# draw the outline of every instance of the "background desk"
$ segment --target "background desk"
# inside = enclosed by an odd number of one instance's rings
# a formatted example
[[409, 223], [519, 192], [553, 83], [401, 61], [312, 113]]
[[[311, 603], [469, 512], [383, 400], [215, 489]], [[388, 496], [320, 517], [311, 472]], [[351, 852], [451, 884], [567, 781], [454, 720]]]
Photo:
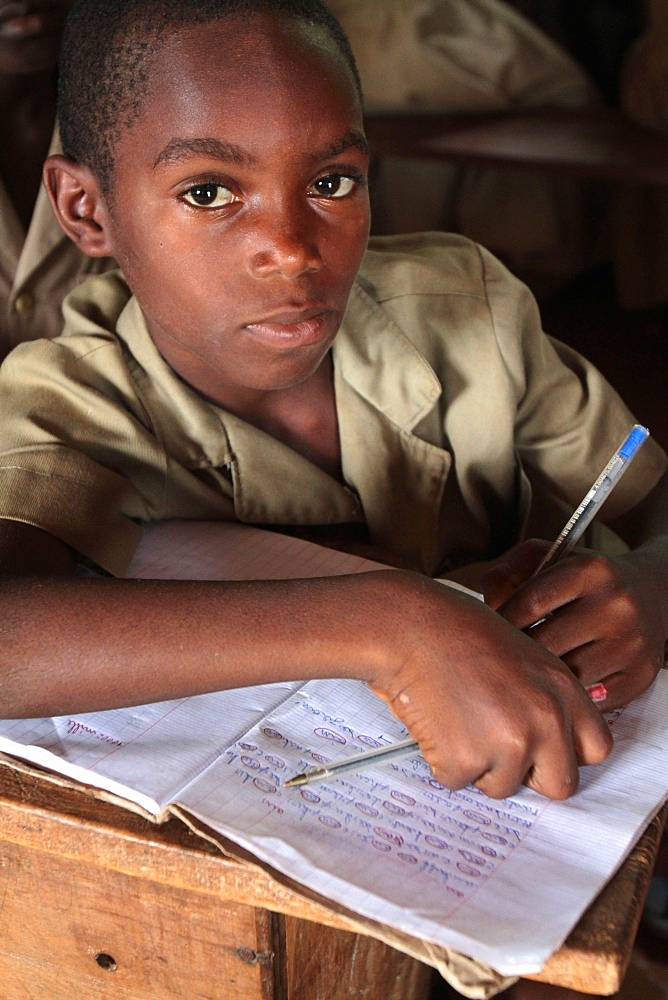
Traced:
[[[175, 819], [158, 827], [121, 808], [0, 764], [0, 980], [3, 1000], [24, 1000], [28, 997], [68, 1000], [75, 994], [100, 1000], [139, 1000], [170, 997], [192, 1000], [341, 1000], [356, 996], [371, 1000], [427, 1000], [433, 970], [380, 942], [352, 932], [346, 918], [276, 882], [263, 871], [230, 859]], [[610, 994], [619, 988], [627, 966], [667, 809], [650, 826], [628, 860], [537, 979], [598, 994]]]
[[433, 113], [407, 112], [368, 112], [365, 116], [365, 130], [375, 155], [412, 157], [420, 159], [449, 161], [471, 166], [490, 166], [626, 184], [668, 186], [668, 137], [635, 124], [613, 108], [521, 107], [505, 111]]

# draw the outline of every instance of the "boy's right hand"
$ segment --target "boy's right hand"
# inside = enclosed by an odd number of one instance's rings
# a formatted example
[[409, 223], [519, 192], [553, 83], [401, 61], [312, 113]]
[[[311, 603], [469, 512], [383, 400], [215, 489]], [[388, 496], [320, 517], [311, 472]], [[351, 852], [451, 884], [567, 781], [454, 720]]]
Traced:
[[408, 593], [391, 597], [398, 610], [390, 664], [385, 658], [377, 675], [368, 681], [417, 740], [437, 780], [452, 790], [472, 784], [491, 797], [503, 798], [514, 793], [521, 783], [550, 798], [562, 799], [574, 794], [578, 785], [578, 764], [597, 764], [607, 757], [613, 744], [609, 729], [583, 688], [564, 663], [480, 602], [451, 590], [446, 596], [441, 585], [424, 578], [402, 576]]

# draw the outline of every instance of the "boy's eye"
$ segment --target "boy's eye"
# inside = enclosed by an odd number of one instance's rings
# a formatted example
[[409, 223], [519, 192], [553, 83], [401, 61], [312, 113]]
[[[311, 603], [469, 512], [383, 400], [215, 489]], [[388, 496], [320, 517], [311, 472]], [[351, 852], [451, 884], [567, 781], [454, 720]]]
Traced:
[[222, 184], [211, 182], [207, 182], [191, 186], [180, 196], [189, 204], [197, 207], [212, 208], [224, 207], [229, 204], [234, 200], [234, 196], [230, 190]]
[[331, 174], [320, 178], [314, 182], [309, 191], [320, 197], [333, 198], [341, 198], [347, 196], [355, 187], [358, 182], [358, 178], [337, 174]]

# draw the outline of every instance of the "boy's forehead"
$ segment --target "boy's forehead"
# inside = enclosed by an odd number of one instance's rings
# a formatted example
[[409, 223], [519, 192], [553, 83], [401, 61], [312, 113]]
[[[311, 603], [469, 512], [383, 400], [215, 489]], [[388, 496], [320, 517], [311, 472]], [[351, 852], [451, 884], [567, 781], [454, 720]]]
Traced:
[[[248, 136], [269, 140], [262, 123], [278, 135], [281, 122], [303, 119], [317, 127], [333, 109], [337, 115], [342, 109], [361, 126], [361, 104], [351, 69], [324, 29], [276, 15], [256, 15], [250, 18], [235, 15], [207, 23], [174, 28], [153, 53], [147, 75], [144, 108], [135, 126], [155, 154], [163, 154], [163, 144], [182, 134], [210, 135], [213, 120], [226, 132], [246, 123]], [[135, 147], [136, 132], [126, 147]]]
[[155, 96], [164, 91], [165, 84], [171, 85], [170, 89], [186, 89], [215, 77], [223, 79], [237, 90], [236, 97], [245, 96], [252, 103], [259, 89], [272, 83], [282, 91], [287, 83], [292, 89], [312, 87], [312, 74], [328, 77], [334, 85], [338, 79], [355, 91], [352, 74], [339, 50], [324, 28], [286, 15], [259, 13], [251, 16], [233, 15], [207, 23], [175, 28], [167, 33], [153, 60], [149, 75], [149, 93]]

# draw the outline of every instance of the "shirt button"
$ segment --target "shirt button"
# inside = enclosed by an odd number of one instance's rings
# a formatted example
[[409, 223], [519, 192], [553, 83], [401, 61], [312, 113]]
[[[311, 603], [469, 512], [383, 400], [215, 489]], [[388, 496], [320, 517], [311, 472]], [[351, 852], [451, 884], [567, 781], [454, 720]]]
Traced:
[[28, 313], [33, 309], [35, 304], [33, 295], [29, 292], [23, 292], [17, 296], [14, 303], [14, 307], [17, 313], [24, 315]]

